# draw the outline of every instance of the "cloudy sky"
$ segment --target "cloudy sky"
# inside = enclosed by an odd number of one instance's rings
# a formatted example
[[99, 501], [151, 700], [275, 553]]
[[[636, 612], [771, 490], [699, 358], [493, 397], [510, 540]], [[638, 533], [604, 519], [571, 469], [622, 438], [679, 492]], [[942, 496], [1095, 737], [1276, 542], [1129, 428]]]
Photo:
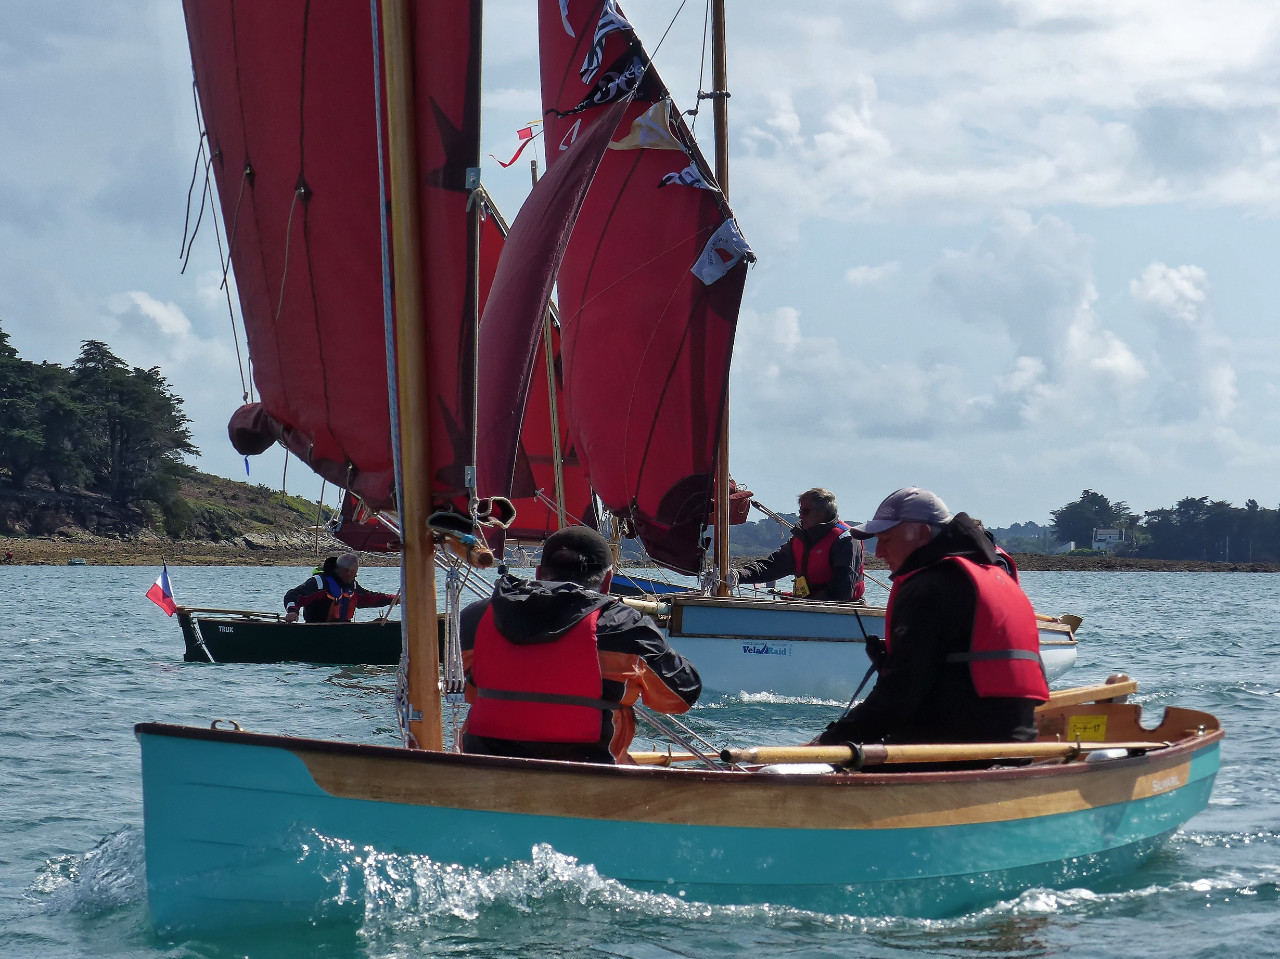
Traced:
[[[1189, 496], [1280, 505], [1280, 114], [1280, 7], [1266, 0], [1127, 0], [1006, 3], [978, 0], [829, 1], [819, 4], [730, 3], [731, 200], [758, 261], [749, 277], [733, 370], [732, 472], [780, 510], [811, 484], [834, 488], [847, 518], [864, 519], [894, 487], [921, 484], [994, 526], [1041, 520], [1088, 487], [1143, 511]], [[210, 230], [203, 228], [185, 275], [180, 273], [187, 193], [199, 141], [179, 2], [7, 0], [0, 8], [0, 323], [24, 359], [71, 363], [85, 338], [101, 339], [132, 366], [160, 366], [186, 404], [204, 470], [243, 478], [244, 466], [225, 441], [225, 421], [241, 399], [240, 373]], [[517, 129], [539, 116], [532, 2], [490, 0], [487, 6], [485, 154], [510, 155]], [[682, 109], [695, 103], [703, 10], [691, 0], [654, 57]], [[680, 5], [679, 0], [638, 0], [623, 6], [652, 51]], [[485, 181], [510, 217], [527, 191], [528, 167], [486, 161]], [[251, 480], [279, 486], [284, 458], [277, 451], [253, 460]], [[288, 486], [312, 494], [295, 463]], [[710, 112], [696, 126], [709, 152]]]

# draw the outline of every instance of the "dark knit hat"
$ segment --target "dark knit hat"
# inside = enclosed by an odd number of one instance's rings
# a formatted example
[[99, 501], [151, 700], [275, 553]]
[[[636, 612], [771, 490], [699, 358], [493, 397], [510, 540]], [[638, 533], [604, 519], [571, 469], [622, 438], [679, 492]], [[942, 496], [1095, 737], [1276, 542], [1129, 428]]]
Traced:
[[587, 574], [605, 571], [613, 565], [613, 554], [608, 542], [600, 533], [590, 527], [574, 525], [559, 530], [551, 534], [545, 542], [540, 563], [544, 570], [552, 570], [560, 573]]

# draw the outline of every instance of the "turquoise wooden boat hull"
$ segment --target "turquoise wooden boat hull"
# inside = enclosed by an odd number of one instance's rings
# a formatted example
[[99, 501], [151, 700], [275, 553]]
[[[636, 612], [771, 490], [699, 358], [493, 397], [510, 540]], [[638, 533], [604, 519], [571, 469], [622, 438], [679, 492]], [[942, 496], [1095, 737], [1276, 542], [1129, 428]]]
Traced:
[[[1035, 886], [1074, 887], [1131, 869], [1207, 804], [1219, 761], [1217, 724], [1169, 749], [1115, 760], [966, 772], [796, 775], [642, 767], [613, 767], [458, 755], [152, 724], [137, 726], [142, 755], [148, 889], [154, 922], [162, 929], [322, 920], [364, 915], [363, 865], [373, 853], [425, 856], [438, 863], [489, 870], [532, 858], [536, 847], [548, 846], [627, 886], [715, 904], [775, 903], [839, 914], [941, 916], [957, 914]], [[1172, 710], [1185, 725], [1207, 714]]]

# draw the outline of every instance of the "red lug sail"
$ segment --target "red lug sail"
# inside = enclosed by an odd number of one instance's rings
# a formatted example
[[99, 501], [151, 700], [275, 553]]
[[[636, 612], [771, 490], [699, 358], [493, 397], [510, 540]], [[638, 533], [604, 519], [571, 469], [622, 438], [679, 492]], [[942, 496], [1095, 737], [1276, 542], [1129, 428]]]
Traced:
[[578, 217], [558, 278], [562, 325], [566, 415], [589, 482], [606, 507], [632, 526], [653, 559], [678, 571], [693, 573], [700, 569], [731, 350], [749, 254], [709, 169], [629, 24], [614, 0], [539, 0], [541, 63], [548, 163], [552, 169], [567, 149], [605, 115], [610, 102], [628, 103]]
[[[558, 445], [567, 523], [585, 521], [592, 510], [591, 491], [567, 431], [563, 407], [563, 383], [560, 370], [560, 335], [558, 323], [550, 325], [559, 443], [554, 443], [543, 322], [549, 295], [553, 268], [547, 274], [535, 268], [540, 250], [520, 241], [520, 235], [529, 231], [519, 218], [511, 231], [496, 211], [489, 210], [484, 220], [481, 235], [482, 297], [483, 311], [480, 334], [478, 452], [478, 488], [480, 495], [510, 497], [518, 515], [504, 536], [509, 539], [540, 541], [561, 525], [554, 504], [556, 492], [556, 450]], [[491, 537], [491, 544], [500, 551], [499, 537]], [[496, 289], [498, 298], [491, 302], [490, 293]]]
[[[295, 0], [235, 4], [226, 0], [188, 0], [184, 5], [194, 70], [261, 403], [237, 413], [231, 432], [246, 452], [279, 439], [323, 477], [354, 492], [376, 509], [394, 504], [394, 480], [388, 395], [381, 242], [377, 107], [379, 98], [369, 6], [355, 3], [311, 3]], [[421, 178], [422, 270], [434, 400], [430, 428], [433, 499], [465, 505], [462, 470], [470, 458], [473, 301], [467, 287], [474, 268], [466, 173], [479, 159], [479, 1], [457, 0], [414, 7], [418, 115], [416, 147]]]
[[[547, 393], [545, 350], [538, 349], [556, 275], [575, 220], [623, 108], [620, 104], [609, 107], [610, 115], [579, 138], [560, 163], [536, 184], [507, 236], [481, 323], [481, 354], [478, 431], [480, 446], [478, 484], [484, 495], [510, 495], [519, 470], [522, 488], [537, 482], [528, 451], [536, 448], [551, 454], [551, 435], [544, 425], [550, 417]], [[543, 478], [554, 482], [554, 464], [549, 454], [543, 463]], [[533, 382], [535, 367], [542, 368], [542, 383]], [[520, 531], [509, 534], [518, 539], [527, 527], [524, 523]], [[526, 410], [530, 401], [538, 404], [538, 410]], [[537, 436], [529, 425], [541, 426]], [[523, 450], [516, 449], [523, 438]]]

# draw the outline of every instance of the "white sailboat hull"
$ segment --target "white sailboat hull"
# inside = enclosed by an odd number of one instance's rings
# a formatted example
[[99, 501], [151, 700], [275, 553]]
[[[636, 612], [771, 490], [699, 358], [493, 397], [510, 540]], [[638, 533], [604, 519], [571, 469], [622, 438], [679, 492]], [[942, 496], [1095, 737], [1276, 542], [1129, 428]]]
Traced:
[[[663, 597], [671, 602], [668, 636], [672, 646], [696, 664], [707, 689], [731, 693], [769, 693], [781, 696], [844, 700], [851, 698], [870, 665], [865, 652], [865, 636], [884, 636], [884, 608], [850, 604], [790, 602], [690, 596]], [[1069, 625], [1055, 622], [1040, 623], [1041, 653], [1047, 677], [1051, 682], [1075, 665], [1078, 643]]]

